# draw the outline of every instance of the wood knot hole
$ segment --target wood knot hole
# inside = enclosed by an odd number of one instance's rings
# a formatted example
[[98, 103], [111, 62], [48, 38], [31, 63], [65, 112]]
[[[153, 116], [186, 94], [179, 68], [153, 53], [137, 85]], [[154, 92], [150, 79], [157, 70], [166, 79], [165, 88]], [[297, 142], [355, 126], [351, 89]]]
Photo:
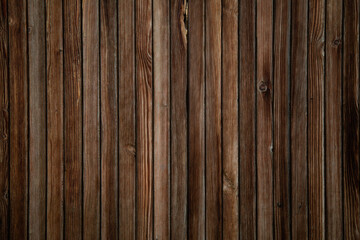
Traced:
[[263, 81], [261, 81], [258, 86], [258, 90], [262, 93], [265, 93], [268, 89], [267, 84]]
[[341, 44], [341, 40], [339, 39], [335, 39], [332, 44], [335, 48], [336, 47], [340, 45]]

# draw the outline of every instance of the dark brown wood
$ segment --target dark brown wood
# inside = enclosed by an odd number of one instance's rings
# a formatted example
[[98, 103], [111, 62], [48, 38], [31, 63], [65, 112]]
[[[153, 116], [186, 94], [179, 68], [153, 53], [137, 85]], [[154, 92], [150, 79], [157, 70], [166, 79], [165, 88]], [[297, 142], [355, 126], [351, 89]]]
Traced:
[[28, 237], [28, 171], [29, 145], [28, 141], [29, 129], [28, 124], [29, 116], [28, 112], [29, 106], [28, 89], [29, 91], [28, 74], [28, 61], [27, 34], [28, 30], [27, 19], [27, 9], [26, 0], [20, 1], [8, 1], [8, 8], [9, 44], [9, 53], [10, 101], [10, 193], [10, 239], [22, 239]]
[[118, 10], [119, 18], [118, 16], [119, 36], [118, 40], [119, 44], [119, 132], [119, 233], [120, 239], [135, 239], [135, 219], [136, 173], [136, 130], [135, 107], [136, 97], [135, 88], [135, 34], [134, 1], [130, 0], [119, 1]]
[[343, 235], [343, 220], [342, 181], [342, 139], [341, 126], [342, 122], [341, 109], [342, 63], [342, 55], [341, 51], [342, 45], [342, 11], [343, 1], [331, 0], [326, 1], [326, 51], [325, 56], [326, 68], [325, 77], [326, 75], [325, 86], [325, 136], [325, 154], [326, 158], [325, 163], [326, 188], [325, 221], [325, 239], [341, 239]]
[[344, 12], [343, 27], [344, 31], [343, 36], [344, 40], [343, 53], [343, 111], [343, 124], [343, 169], [344, 223], [344, 239], [356, 239], [360, 238], [360, 222], [359, 218], [360, 212], [360, 192], [359, 183], [360, 179], [359, 172], [359, 89], [359, 0], [350, 1], [344, 0]]
[[136, 129], [137, 133], [136, 144], [137, 177], [136, 196], [136, 239], [153, 239], [153, 150], [153, 69], [152, 65], [153, 61], [152, 50], [152, 0], [137, 0], [135, 4], [135, 9], [136, 23], [135, 27], [136, 31], [136, 104]]
[[187, 144], [188, 130], [188, 124], [187, 120], [188, 114], [187, 98], [188, 88], [188, 84], [187, 80], [188, 74], [187, 70], [188, 46], [188, 1], [184, 0], [172, 0], [170, 3], [170, 30], [171, 34], [170, 39], [170, 51], [171, 57], [170, 61], [171, 73], [171, 158], [171, 194], [171, 239], [187, 239], [187, 184], [188, 148]]
[[308, 62], [308, 150], [308, 171], [309, 211], [309, 215], [310, 239], [324, 239], [325, 235], [324, 194], [324, 50], [324, 45], [325, 7], [325, 1], [309, 0], [309, 19]]
[[83, 100], [82, 83], [81, 26], [81, 0], [63, 0], [64, 22], [64, 92], [65, 109], [64, 111], [65, 131], [65, 148], [64, 152], [65, 156], [65, 165], [64, 194], [65, 198], [64, 209], [64, 239], [81, 239], [82, 235], [82, 172], [82, 155], [82, 104]]

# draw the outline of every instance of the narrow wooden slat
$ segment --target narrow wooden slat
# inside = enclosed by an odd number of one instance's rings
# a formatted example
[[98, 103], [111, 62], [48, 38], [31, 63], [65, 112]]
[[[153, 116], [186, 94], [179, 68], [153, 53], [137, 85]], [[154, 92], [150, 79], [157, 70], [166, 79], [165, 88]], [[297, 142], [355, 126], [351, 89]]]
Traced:
[[101, 239], [118, 239], [118, 107], [117, 102], [118, 102], [117, 45], [117, 4], [115, 0], [104, 0], [100, 2], [100, 35], [101, 59], [100, 58], [101, 67], [101, 154]]
[[341, 239], [343, 235], [343, 213], [342, 190], [342, 155], [341, 126], [342, 122], [341, 109], [341, 78], [342, 73], [341, 69], [342, 65], [341, 61], [342, 59], [341, 49], [342, 35], [342, 11], [343, 1], [333, 0], [328, 0], [326, 6], [326, 46], [325, 60], [326, 64], [325, 97], [325, 130], [325, 144], [326, 168], [325, 173], [326, 189], [325, 230], [326, 228], [325, 239]]
[[188, 236], [189, 240], [198, 239], [205, 239], [205, 104], [205, 57], [204, 53], [205, 43], [205, 0], [193, 0], [189, 2], [189, 37], [189, 47], [188, 51], [189, 57], [188, 63], [189, 85], [189, 113], [188, 120], [189, 128], [188, 145], [189, 149], [188, 176]]
[[223, 83], [222, 96], [223, 152], [223, 175], [222, 179], [223, 195], [223, 239], [239, 239], [239, 220], [238, 177], [238, 166], [239, 158], [238, 149], [239, 145], [238, 110], [238, 50], [238, 0], [225, 0], [222, 4], [222, 71]]
[[188, 38], [187, 29], [188, 13], [187, 9], [188, 3], [184, 0], [172, 0], [170, 3], [170, 27], [171, 31], [170, 42], [171, 60], [170, 58], [171, 70], [171, 157], [171, 239], [187, 239], [187, 179], [187, 152], [188, 148], [187, 143], [187, 131], [188, 127], [187, 118], [188, 114], [187, 101], [187, 60]]
[[166, 0], [153, 0], [153, 29], [154, 77], [154, 161], [154, 239], [170, 239], [170, 150], [170, 65], [170, 40], [169, 5], [170, 1]]
[[275, 10], [274, 49], [274, 85], [273, 89], [274, 95], [273, 103], [274, 113], [274, 133], [273, 131], [274, 143], [274, 189], [274, 223], [275, 239], [290, 239], [290, 225], [291, 221], [290, 214], [289, 167], [290, 161], [289, 156], [289, 100], [289, 89], [290, 37], [290, 24], [291, 2], [288, 0], [275, 0]]
[[64, 0], [63, 6], [64, 16], [64, 77], [65, 109], [64, 113], [65, 129], [65, 183], [64, 193], [65, 197], [64, 216], [65, 217], [64, 234], [66, 239], [81, 239], [82, 233], [82, 97], [81, 50], [81, 0]]
[[136, 145], [137, 175], [136, 198], [136, 235], [137, 239], [153, 239], [153, 120], [153, 93], [153, 81], [152, 77], [153, 73], [152, 64], [152, 0], [137, 0], [135, 4], [136, 28], [136, 104], [136, 126], [137, 136]]
[[46, 1], [47, 22], [46, 25], [47, 40], [46, 44], [47, 62], [47, 237], [53, 239], [63, 239], [63, 206], [64, 196], [63, 198], [64, 144], [63, 134], [64, 128], [64, 118], [63, 114], [64, 108], [63, 63], [63, 31], [62, 8], [62, 1]]
[[308, 121], [308, 164], [309, 174], [308, 178], [309, 190], [309, 215], [310, 239], [322, 239], [325, 237], [324, 232], [324, 166], [324, 41], [325, 9], [324, 0], [309, 0], [309, 38], [308, 42], [309, 46], [308, 51], [308, 112], [309, 116]]
[[291, 145], [290, 149], [291, 161], [291, 206], [292, 238], [301, 240], [308, 238], [308, 224], [307, 183], [307, 97], [307, 35], [308, 31], [307, 29], [308, 1], [304, 0], [300, 1], [293, 1], [291, 13], [292, 22], [291, 29], [291, 72], [290, 79], [291, 83], [290, 96], [290, 127]]
[[272, 141], [272, 124], [273, 118], [272, 114], [273, 76], [272, 62], [273, 56], [273, 1], [257, 1], [257, 147], [257, 192], [258, 196], [257, 207], [257, 213], [258, 221], [257, 230], [259, 239], [273, 239], [273, 164], [272, 154], [273, 150]]
[[255, 90], [256, 78], [255, 80], [256, 72], [255, 68], [256, 64], [256, 58], [255, 54], [256, 42], [255, 33], [256, 35], [256, 21], [255, 17], [256, 5], [256, 0], [250, 0], [248, 1], [240, 1], [240, 23], [239, 38], [240, 44], [239, 48], [240, 54], [239, 58], [240, 62], [239, 69], [240, 73], [239, 92], [240, 97], [239, 106], [239, 115], [240, 119], [239, 124], [240, 143], [239, 145], [240, 163], [240, 168], [239, 172], [240, 176], [239, 189], [240, 207], [239, 211], [240, 219], [240, 239], [256, 239], [256, 224], [257, 220], [256, 211], [256, 167], [255, 163], [256, 159], [256, 140], [255, 136], [256, 124], [255, 114], [256, 106], [256, 94]]
[[134, 4], [134, 0], [119, 1], [118, 10], [119, 15], [118, 19], [119, 37], [119, 121], [119, 231], [120, 239], [135, 239], [135, 204], [136, 160], [135, 153], [136, 138], [135, 101], [136, 97], [135, 92], [135, 39]]
[[100, 176], [101, 172], [100, 159], [100, 137], [99, 133], [100, 129], [99, 106], [100, 97], [99, 72], [99, 1], [96, 0], [82, 1], [82, 26], [83, 34], [82, 38], [83, 56], [83, 89], [84, 93], [83, 100], [83, 182], [83, 239], [97, 239], [100, 235]]
[[9, 87], [8, 68], [9, 64], [8, 60], [8, 25], [7, 4], [7, 0], [2, 0], [0, 3], [0, 29], [3, 29], [0, 33], [0, 137], [0, 206], [0, 238], [5, 239], [9, 239], [9, 169], [9, 126], [10, 128], [9, 119]]
[[343, 26], [344, 30], [343, 63], [343, 124], [343, 181], [344, 187], [343, 192], [344, 200], [344, 239], [360, 239], [360, 220], [359, 222], [360, 209], [359, 205], [360, 197], [359, 180], [360, 182], [359, 169], [359, 82], [359, 0], [344, 0], [344, 19]]
[[10, 155], [10, 229], [10, 239], [22, 239], [28, 237], [28, 144], [28, 89], [28, 75], [27, 22], [26, 0], [20, 1], [8, 1], [8, 8], [9, 40], [9, 66], [10, 88], [10, 144], [11, 148]]

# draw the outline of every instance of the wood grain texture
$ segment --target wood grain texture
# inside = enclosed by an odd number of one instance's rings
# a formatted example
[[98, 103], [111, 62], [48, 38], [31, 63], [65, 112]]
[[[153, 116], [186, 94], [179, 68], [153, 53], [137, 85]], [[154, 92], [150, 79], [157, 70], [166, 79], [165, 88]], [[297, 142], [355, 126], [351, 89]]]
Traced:
[[9, 118], [9, 76], [8, 69], [9, 65], [8, 40], [8, 20], [7, 1], [5, 0], [0, 1], [0, 30], [1, 28], [0, 37], [0, 137], [0, 206], [0, 238], [5, 239], [9, 239], [9, 157], [10, 153], [9, 148], [9, 129], [10, 125]]
[[308, 1], [302, 1], [293, 1], [291, 17], [292, 21], [291, 42], [291, 54], [290, 93], [290, 132], [291, 144], [290, 148], [291, 162], [291, 224], [292, 239], [308, 239], [308, 209], [307, 166], [307, 103], [307, 50], [308, 46], [307, 41], [308, 37]]
[[101, 239], [118, 239], [118, 150], [118, 85], [117, 38], [117, 2], [113, 0], [100, 1], [100, 50], [101, 94], [101, 159]]
[[154, 239], [170, 239], [170, 42], [169, 1], [165, 0], [153, 0], [153, 51], [154, 57], [153, 70], [154, 82], [153, 86], [154, 90], [154, 175]]
[[273, 103], [274, 119], [273, 128], [274, 148], [273, 152], [274, 176], [274, 223], [275, 239], [290, 239], [291, 234], [290, 227], [291, 222], [290, 213], [290, 190], [289, 186], [290, 168], [290, 157], [289, 119], [289, 82], [290, 60], [290, 26], [291, 2], [287, 0], [275, 0], [275, 10], [274, 47], [274, 72]]
[[240, 63], [239, 68], [240, 75], [239, 90], [240, 99], [239, 104], [239, 127], [240, 143], [239, 145], [240, 163], [239, 176], [240, 174], [239, 187], [239, 191], [240, 239], [256, 239], [257, 234], [256, 227], [257, 218], [256, 211], [257, 202], [256, 189], [256, 114], [256, 78], [256, 27], [256, 0], [249, 1], [240, 1], [240, 24], [239, 29], [240, 54], [239, 59]]
[[136, 101], [135, 68], [135, 34], [134, 1], [130, 0], [118, 1], [119, 50], [119, 233], [120, 239], [135, 239], [135, 219], [136, 173], [136, 130], [135, 105]]
[[136, 28], [136, 104], [136, 125], [137, 136], [136, 140], [137, 158], [137, 170], [136, 215], [136, 239], [153, 239], [153, 77], [153, 69], [152, 65], [153, 61], [152, 50], [152, 4], [151, 0], [137, 0], [135, 4]]
[[47, 237], [53, 239], [63, 239], [64, 203], [63, 186], [64, 174], [64, 84], [64, 77], [63, 73], [64, 69], [63, 62], [63, 36], [62, 1], [46, 1], [46, 21], [46, 40], [47, 80], [46, 84], [47, 104], [47, 180]]
[[65, 104], [64, 116], [65, 126], [65, 177], [64, 195], [65, 199], [64, 212], [64, 239], [81, 239], [82, 235], [82, 176], [83, 172], [82, 167], [83, 166], [82, 159], [82, 103], [83, 99], [82, 82], [81, 27], [81, 0], [63, 0], [64, 22], [64, 88], [65, 94], [64, 98]]
[[325, 83], [325, 136], [325, 154], [326, 158], [325, 163], [326, 168], [325, 171], [326, 180], [325, 213], [326, 219], [325, 226], [325, 239], [341, 239], [343, 235], [343, 214], [342, 185], [342, 134], [341, 130], [342, 118], [341, 114], [342, 108], [341, 104], [342, 74], [342, 55], [341, 51], [342, 45], [342, 11], [343, 1], [328, 0], [326, 3], [326, 52], [325, 54], [326, 70], [325, 74], [326, 78]]
[[187, 141], [188, 139], [188, 108], [187, 104], [188, 86], [188, 69], [187, 65], [188, 61], [188, 25], [188, 2], [183, 0], [172, 0], [170, 3], [170, 30], [171, 34], [170, 39], [170, 52], [171, 56], [170, 60], [171, 74], [171, 152], [171, 203], [171, 239], [187, 239], [187, 234], [187, 183], [188, 151]]
[[223, 199], [223, 239], [239, 239], [239, 201], [238, 186], [239, 172], [238, 174], [239, 153], [238, 149], [239, 145], [238, 97], [238, 68], [239, 64], [238, 59], [238, 0], [227, 0], [222, 2], [222, 76], [223, 80], [222, 87], [222, 98], [223, 152], [223, 173], [222, 177]]
[[308, 74], [308, 112], [309, 116], [308, 121], [308, 164], [309, 174], [308, 178], [309, 204], [309, 215], [310, 239], [324, 239], [325, 235], [324, 196], [324, 110], [324, 31], [325, 21], [324, 0], [319, 1], [309, 0], [309, 23]]
[[84, 93], [83, 100], [83, 185], [83, 239], [96, 239], [100, 237], [100, 184], [101, 175], [100, 136], [100, 92], [99, 53], [99, 1], [95, 0], [82, 1], [82, 26], [83, 34], [82, 38], [83, 56], [83, 89]]
[[344, 239], [356, 239], [360, 238], [360, 222], [359, 218], [360, 212], [360, 194], [359, 183], [360, 179], [359, 172], [359, 21], [359, 0], [352, 1], [344, 0], [344, 19], [343, 27], [344, 31], [343, 35], [344, 39], [343, 54], [343, 117], [343, 158], [344, 210]]
[[258, 1], [257, 2], [257, 100], [256, 98], [257, 106], [257, 151], [257, 215], [258, 219], [257, 230], [259, 239], [273, 239], [273, 182], [273, 153], [272, 130], [273, 112], [272, 107], [273, 85], [273, 33], [272, 29], [273, 23], [273, 1]]
[[29, 106], [28, 89], [29, 91], [28, 74], [28, 59], [27, 36], [27, 9], [26, 0], [20, 1], [8, 1], [9, 50], [10, 104], [10, 145], [11, 149], [10, 154], [10, 233], [10, 239], [22, 239], [28, 237], [28, 171], [29, 145], [28, 141], [29, 129], [28, 123], [29, 117], [28, 110]]

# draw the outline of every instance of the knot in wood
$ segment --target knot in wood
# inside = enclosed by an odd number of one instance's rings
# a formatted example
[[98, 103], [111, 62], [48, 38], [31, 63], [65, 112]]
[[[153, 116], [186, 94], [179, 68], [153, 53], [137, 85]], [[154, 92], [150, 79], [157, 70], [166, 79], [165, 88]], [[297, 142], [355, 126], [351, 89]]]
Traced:
[[268, 89], [268, 88], [267, 84], [263, 81], [261, 81], [260, 83], [259, 81], [258, 89], [261, 93], [265, 93]]

